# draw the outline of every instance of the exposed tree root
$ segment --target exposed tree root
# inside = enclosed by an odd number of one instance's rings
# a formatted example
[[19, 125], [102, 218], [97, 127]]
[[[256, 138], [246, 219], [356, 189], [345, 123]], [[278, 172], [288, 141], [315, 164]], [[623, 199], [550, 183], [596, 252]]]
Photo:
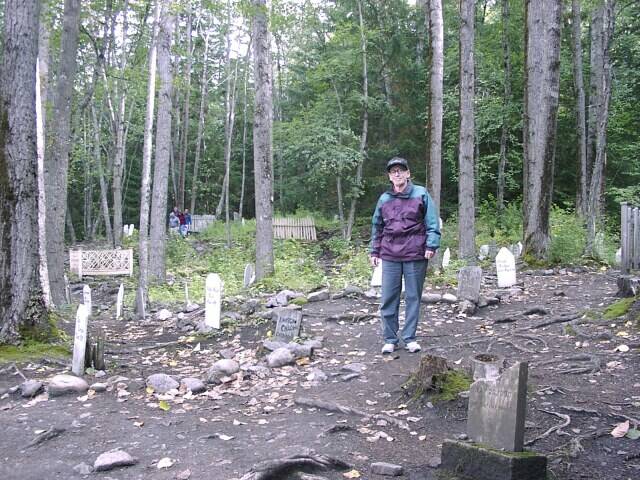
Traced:
[[560, 434], [568, 435], [565, 431], [563, 433], [561, 429], [569, 425], [571, 421], [570, 415], [562, 414], [557, 412], [540, 409], [538, 409], [539, 411], [553, 415], [557, 416], [563, 420], [562, 422], [548, 429], [547, 431], [535, 438], [524, 443], [527, 446], [531, 445], [539, 440], [548, 437], [552, 433], [557, 431], [559, 435]]
[[567, 315], [562, 315], [553, 319], [533, 325], [524, 329], [525, 330], [533, 330], [557, 324], [570, 322], [577, 319], [581, 317], [582, 314], [565, 314]]
[[240, 479], [243, 480], [319, 480], [325, 478], [307, 474], [320, 471], [334, 470], [343, 471], [351, 469], [349, 465], [342, 461], [325, 455], [317, 454], [312, 452], [279, 459], [266, 461], [255, 466]]
[[41, 444], [60, 435], [66, 431], [64, 428], [51, 427], [47, 430], [36, 436], [25, 448], [33, 447]]

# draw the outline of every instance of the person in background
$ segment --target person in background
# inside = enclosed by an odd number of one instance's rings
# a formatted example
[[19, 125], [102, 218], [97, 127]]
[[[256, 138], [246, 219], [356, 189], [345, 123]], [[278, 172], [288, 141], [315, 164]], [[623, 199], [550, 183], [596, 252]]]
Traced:
[[177, 235], [179, 231], [179, 226], [180, 226], [178, 217], [175, 215], [174, 211], [171, 211], [169, 215], [169, 230], [171, 234]]
[[185, 208], [184, 214], [185, 220], [185, 232], [183, 236], [187, 236], [188, 235], [190, 230], [191, 230], [192, 220], [190, 212], [189, 214], [189, 209]]
[[179, 211], [177, 217], [178, 215], [179, 223], [179, 232], [182, 237], [186, 237], [186, 221], [184, 213]]
[[419, 352], [422, 348], [416, 340], [416, 334], [420, 313], [420, 304], [428, 260], [433, 257], [440, 244], [439, 218], [436, 207], [426, 189], [411, 182], [408, 162], [404, 158], [394, 157], [387, 163], [386, 170], [392, 187], [379, 197], [372, 219], [372, 235], [370, 249], [370, 263], [375, 267], [382, 263], [382, 283], [381, 314], [384, 345], [381, 350], [383, 354], [392, 353], [398, 345], [399, 309], [403, 276], [405, 285], [405, 321], [401, 334], [406, 349], [412, 353]]

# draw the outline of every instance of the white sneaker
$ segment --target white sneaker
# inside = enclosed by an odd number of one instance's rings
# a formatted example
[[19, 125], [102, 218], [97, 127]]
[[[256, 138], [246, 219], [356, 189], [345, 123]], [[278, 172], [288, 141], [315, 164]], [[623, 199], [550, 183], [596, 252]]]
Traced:
[[382, 354], [389, 354], [394, 352], [395, 350], [395, 344], [389, 343], [385, 343], [383, 347], [382, 348]]
[[411, 353], [416, 353], [421, 351], [421, 347], [420, 344], [414, 341], [413, 342], [409, 342], [409, 343], [405, 345], [405, 349], [409, 351]]

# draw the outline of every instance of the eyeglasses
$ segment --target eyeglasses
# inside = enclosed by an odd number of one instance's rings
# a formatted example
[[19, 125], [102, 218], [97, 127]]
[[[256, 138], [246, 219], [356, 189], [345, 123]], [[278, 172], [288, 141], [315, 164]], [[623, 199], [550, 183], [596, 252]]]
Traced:
[[399, 168], [395, 169], [390, 169], [388, 173], [391, 175], [398, 175], [402, 174], [406, 172], [406, 170]]

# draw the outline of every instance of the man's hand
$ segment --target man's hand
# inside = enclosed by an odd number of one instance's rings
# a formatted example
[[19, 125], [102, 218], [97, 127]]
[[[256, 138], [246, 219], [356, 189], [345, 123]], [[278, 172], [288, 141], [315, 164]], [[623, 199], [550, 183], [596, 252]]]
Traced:
[[431, 250], [427, 249], [425, 252], [425, 259], [429, 260], [430, 259], [435, 255], [435, 252]]
[[372, 267], [377, 267], [380, 263], [380, 257], [370, 256], [370, 263]]

